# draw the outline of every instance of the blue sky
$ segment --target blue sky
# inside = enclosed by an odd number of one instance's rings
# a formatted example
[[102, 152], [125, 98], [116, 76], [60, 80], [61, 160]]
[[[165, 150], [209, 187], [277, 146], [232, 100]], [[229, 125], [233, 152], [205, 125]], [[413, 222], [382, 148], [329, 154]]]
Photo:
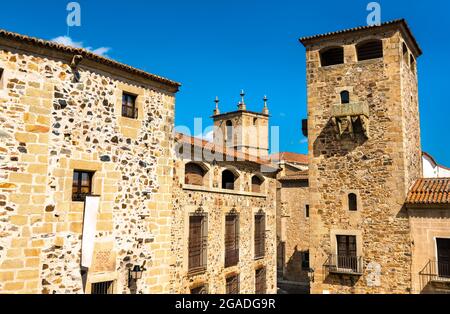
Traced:
[[[366, 7], [369, 2], [360, 0], [320, 1], [215, 0], [203, 1], [197, 0], [147, 1], [131, 0], [125, 1], [81, 0], [82, 16], [82, 26], [70, 29], [69, 35], [66, 24], [66, 6], [69, 1], [62, 0], [34, 1], [4, 1], [0, 13], [0, 28], [46, 39], [70, 35], [72, 40], [102, 52], [117, 60], [169, 78], [181, 82], [183, 86], [177, 97], [176, 124], [193, 127], [194, 118], [202, 117], [206, 128], [209, 124], [216, 94], [221, 98], [221, 111], [235, 111], [241, 88], [245, 89], [248, 109], [258, 111], [263, 107], [262, 97], [267, 93], [271, 115], [271, 125], [280, 126], [280, 150], [307, 153], [307, 145], [301, 133], [301, 119], [306, 117], [306, 103], [305, 60], [304, 49], [298, 42], [299, 37], [365, 25], [367, 14]], [[449, 132], [450, 128], [450, 102], [448, 98], [450, 65], [449, 58], [450, 1], [385, 1], [379, 1], [382, 8], [382, 21], [405, 17], [424, 52], [418, 63], [419, 75], [421, 125], [423, 149], [433, 155], [439, 163], [450, 166]]]

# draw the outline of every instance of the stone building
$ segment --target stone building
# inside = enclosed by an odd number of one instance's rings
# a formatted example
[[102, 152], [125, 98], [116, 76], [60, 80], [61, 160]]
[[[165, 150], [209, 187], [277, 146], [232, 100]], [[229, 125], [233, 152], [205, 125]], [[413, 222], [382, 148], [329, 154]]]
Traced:
[[448, 215], [450, 187], [448, 179], [422, 179], [423, 171], [419, 121], [416, 59], [421, 55], [421, 51], [408, 26], [403, 19], [376, 26], [358, 28], [304, 38], [300, 40], [306, 48], [308, 99], [308, 114], [307, 129], [309, 153], [310, 257], [313, 272], [311, 287], [311, 293], [421, 293], [450, 291], [450, 232]]
[[[2, 131], [0, 141], [0, 293], [160, 293], [169, 292], [169, 269], [171, 242], [173, 147], [174, 103], [179, 84], [161, 77], [144, 72], [93, 54], [85, 50], [72, 48], [0, 30], [0, 126]], [[145, 270], [139, 281], [129, 280], [130, 270], [137, 270], [145, 263]], [[89, 215], [82, 214], [89, 209]]]

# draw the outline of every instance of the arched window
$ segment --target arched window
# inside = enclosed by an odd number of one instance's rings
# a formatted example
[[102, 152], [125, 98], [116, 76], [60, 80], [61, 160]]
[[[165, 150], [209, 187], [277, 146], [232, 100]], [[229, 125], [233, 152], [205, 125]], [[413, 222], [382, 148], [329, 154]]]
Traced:
[[228, 142], [232, 142], [233, 136], [233, 125], [231, 120], [227, 120], [226, 123], [226, 134], [227, 132], [226, 137]]
[[234, 190], [235, 180], [236, 182], [236, 177], [234, 173], [232, 171], [228, 170], [224, 170], [222, 173], [222, 189]]
[[344, 51], [343, 47], [337, 47], [335, 48], [327, 48], [323, 50], [320, 52], [321, 64], [322, 67], [325, 66], [335, 65], [344, 63]]
[[406, 62], [409, 62], [408, 58], [409, 54], [408, 53], [408, 49], [406, 43], [403, 43], [402, 48], [403, 57]]
[[383, 42], [380, 40], [370, 40], [372, 41], [368, 41], [358, 44], [356, 47], [357, 51], [358, 61], [370, 60], [371, 59], [382, 58], [383, 56]]
[[256, 193], [260, 193], [262, 189], [262, 185], [263, 181], [262, 179], [255, 175], [254, 177], [253, 175], [251, 182], [252, 180], [252, 192]]
[[350, 193], [348, 196], [348, 203], [349, 211], [356, 211], [358, 210], [357, 201], [357, 195], [353, 193]]
[[201, 186], [204, 185], [204, 179], [206, 172], [201, 166], [195, 163], [187, 163], [185, 167], [185, 184]]
[[256, 126], [258, 121], [257, 117], [256, 119], [255, 117], [253, 120], [253, 125]]
[[341, 100], [341, 104], [349, 104], [350, 102], [350, 95], [348, 91], [342, 91], [340, 94]]

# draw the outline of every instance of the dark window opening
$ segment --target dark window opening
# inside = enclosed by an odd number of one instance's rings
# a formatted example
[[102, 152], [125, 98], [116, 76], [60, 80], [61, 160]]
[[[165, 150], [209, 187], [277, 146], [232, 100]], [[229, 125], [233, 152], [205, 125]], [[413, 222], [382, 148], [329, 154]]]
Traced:
[[362, 61], [367, 60], [381, 58], [383, 57], [383, 42], [380, 40], [372, 40], [374, 41], [365, 42], [356, 46], [357, 51], [358, 61]]
[[259, 259], [264, 258], [265, 254], [265, 214], [263, 213], [259, 213], [255, 215], [255, 224], [254, 235], [255, 259]]
[[185, 184], [201, 186], [204, 185], [204, 181], [205, 171], [200, 165], [193, 163], [187, 163], [185, 167]]
[[227, 122], [226, 120], [226, 134], [227, 142], [232, 142], [233, 138], [233, 126], [232, 121], [228, 120]]
[[239, 261], [239, 216], [236, 214], [226, 214], [225, 237], [225, 267], [229, 267], [237, 265]]
[[189, 236], [188, 245], [189, 251], [188, 256], [189, 254], [188, 266], [189, 272], [195, 273], [196, 272], [200, 272], [206, 270], [207, 262], [207, 216], [204, 214], [195, 214], [189, 217]]
[[309, 270], [310, 268], [309, 251], [307, 251], [302, 253], [302, 269], [305, 270]]
[[254, 118], [253, 121], [253, 125], [256, 126], [257, 124], [258, 119], [256, 118]]
[[350, 93], [347, 91], [342, 91], [340, 94], [341, 100], [341, 104], [349, 104], [350, 102]]
[[337, 263], [339, 268], [347, 269], [351, 269], [356, 272], [358, 269], [357, 251], [356, 240], [356, 236], [338, 235], [337, 238], [338, 254], [337, 259], [338, 259]]
[[91, 286], [91, 294], [113, 294], [114, 292], [114, 282], [112, 281], [106, 281], [108, 282], [103, 282], [93, 283]]
[[256, 193], [260, 193], [262, 188], [263, 180], [258, 177], [256, 175], [252, 177], [252, 192]]
[[402, 49], [403, 57], [406, 62], [410, 61], [408, 60], [409, 52], [406, 44], [404, 43], [403, 42]]
[[350, 193], [348, 196], [348, 203], [349, 211], [356, 211], [358, 210], [357, 201], [357, 195], [353, 193]]
[[76, 201], [83, 202], [86, 200], [86, 196], [92, 195], [92, 181], [94, 172], [89, 172], [85, 171], [75, 170], [73, 174], [72, 197], [72, 201]]
[[226, 278], [226, 294], [239, 294], [240, 290], [239, 283], [239, 275], [234, 275]]
[[333, 65], [342, 64], [344, 63], [344, 49], [341, 47], [335, 47], [337, 48], [333, 48], [327, 49], [325, 50], [320, 53], [321, 62], [321, 66], [329, 66]]
[[310, 207], [311, 206], [307, 205], [305, 207], [305, 217], [308, 218], [310, 217]]
[[266, 272], [265, 268], [260, 268], [255, 271], [255, 294], [266, 294]]
[[127, 93], [123, 93], [122, 100], [122, 116], [127, 118], [136, 119], [138, 118], [138, 109], [136, 103], [137, 97], [138, 96]]
[[190, 291], [191, 294], [208, 294], [208, 289], [207, 285], [201, 285], [194, 288], [191, 288]]
[[233, 172], [229, 170], [224, 170], [222, 173], [222, 189], [234, 190], [236, 178]]
[[444, 278], [450, 278], [450, 239], [438, 238], [436, 239], [437, 245], [437, 254], [438, 262], [437, 260], [438, 268], [438, 273], [439, 277]]
[[4, 70], [3, 68], [0, 68], [0, 82], [1, 82], [3, 78], [3, 74]]

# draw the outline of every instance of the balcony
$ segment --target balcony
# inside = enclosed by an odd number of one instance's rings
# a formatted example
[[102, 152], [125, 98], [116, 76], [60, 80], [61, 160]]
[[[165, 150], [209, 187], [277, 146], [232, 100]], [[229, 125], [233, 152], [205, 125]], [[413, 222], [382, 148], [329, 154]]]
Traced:
[[327, 269], [330, 274], [341, 274], [359, 276], [363, 275], [363, 258], [360, 256], [349, 256], [329, 255], [328, 259], [323, 266]]
[[369, 105], [366, 103], [351, 103], [345, 104], [334, 105], [331, 110], [331, 119], [336, 133], [336, 137], [339, 141], [344, 133], [348, 133], [351, 137], [353, 139], [356, 133], [361, 133], [367, 138], [369, 138]]
[[437, 287], [446, 289], [450, 289], [450, 262], [442, 262], [430, 260], [423, 269], [419, 272], [421, 284], [423, 290], [427, 285], [431, 285]]

